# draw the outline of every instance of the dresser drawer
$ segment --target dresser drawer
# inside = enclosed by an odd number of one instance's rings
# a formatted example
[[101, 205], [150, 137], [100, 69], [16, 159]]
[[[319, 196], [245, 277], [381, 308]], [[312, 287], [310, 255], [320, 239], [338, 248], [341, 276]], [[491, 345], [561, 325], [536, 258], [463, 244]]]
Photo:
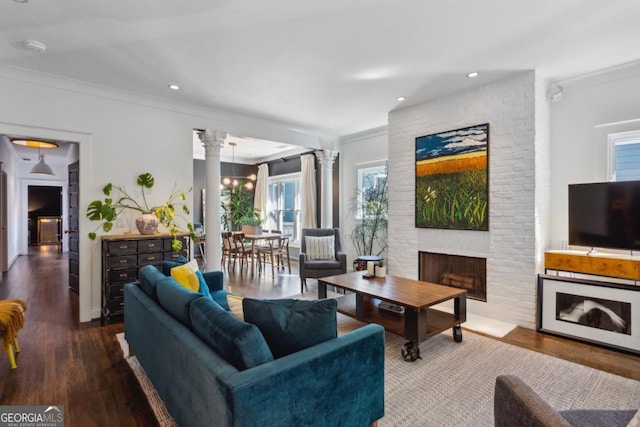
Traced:
[[136, 268], [137, 266], [137, 255], [133, 254], [134, 255], [119, 256], [107, 257], [107, 268], [111, 269], [115, 269]]
[[123, 313], [124, 311], [124, 298], [122, 297], [116, 297], [118, 298], [113, 298], [106, 301], [105, 308], [106, 313], [111, 314], [111, 315], [116, 314]]
[[163, 252], [163, 243], [161, 239], [154, 239], [152, 240], [140, 240], [138, 243], [138, 252], [142, 253], [151, 252]]
[[108, 271], [108, 283], [123, 283], [132, 282], [137, 280], [137, 269], [113, 269]]
[[137, 241], [130, 241], [120, 241], [108, 242], [107, 246], [107, 250], [109, 255], [122, 255], [134, 253], [138, 252], [138, 246]]
[[188, 254], [187, 251], [182, 251], [178, 252], [165, 252], [164, 255], [164, 259], [167, 260], [175, 260], [180, 256], [184, 256], [182, 257], [188, 258]]
[[152, 264], [153, 265], [157, 265], [161, 264], [164, 258], [163, 253], [159, 252], [155, 253], [146, 253], [138, 255], [138, 266], [140, 267], [146, 265]]
[[106, 285], [104, 289], [104, 298], [111, 300], [118, 298], [123, 298], [124, 294], [124, 286], [126, 282], [121, 283], [113, 284]]

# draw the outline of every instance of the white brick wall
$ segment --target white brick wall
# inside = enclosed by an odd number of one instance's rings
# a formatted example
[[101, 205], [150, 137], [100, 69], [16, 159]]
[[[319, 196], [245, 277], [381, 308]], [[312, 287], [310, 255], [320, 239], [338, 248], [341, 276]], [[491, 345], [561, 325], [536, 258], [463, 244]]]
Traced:
[[[390, 273], [412, 278], [418, 278], [418, 251], [427, 251], [487, 258], [487, 303], [469, 300], [467, 307], [469, 312], [531, 328], [535, 327], [536, 277], [541, 252], [540, 235], [546, 236], [548, 205], [549, 168], [548, 155], [549, 114], [544, 92], [542, 81], [531, 71], [475, 89], [394, 112], [389, 114], [389, 241], [388, 268]], [[415, 228], [414, 208], [415, 138], [420, 136], [489, 122], [489, 232]], [[537, 199], [542, 199], [541, 210], [536, 207]], [[538, 179], [543, 185], [537, 187]]]

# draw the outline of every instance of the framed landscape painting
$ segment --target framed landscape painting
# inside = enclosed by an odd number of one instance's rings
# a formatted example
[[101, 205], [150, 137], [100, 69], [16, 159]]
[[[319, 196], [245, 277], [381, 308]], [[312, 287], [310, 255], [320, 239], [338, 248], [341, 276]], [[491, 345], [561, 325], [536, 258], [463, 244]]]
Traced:
[[416, 138], [415, 167], [415, 226], [421, 228], [459, 229], [488, 231], [488, 165], [489, 123], [448, 131]]

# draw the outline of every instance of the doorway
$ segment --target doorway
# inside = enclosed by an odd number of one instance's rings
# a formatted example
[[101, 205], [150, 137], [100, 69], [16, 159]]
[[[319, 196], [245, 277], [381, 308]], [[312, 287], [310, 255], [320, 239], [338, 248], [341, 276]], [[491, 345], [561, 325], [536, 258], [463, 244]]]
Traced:
[[7, 174], [4, 169], [4, 165], [0, 161], [0, 279], [4, 272], [8, 271], [8, 247], [7, 224]]
[[58, 186], [28, 185], [28, 242], [29, 246], [42, 245], [52, 245], [59, 246], [60, 251], [62, 251], [62, 200], [63, 188]]

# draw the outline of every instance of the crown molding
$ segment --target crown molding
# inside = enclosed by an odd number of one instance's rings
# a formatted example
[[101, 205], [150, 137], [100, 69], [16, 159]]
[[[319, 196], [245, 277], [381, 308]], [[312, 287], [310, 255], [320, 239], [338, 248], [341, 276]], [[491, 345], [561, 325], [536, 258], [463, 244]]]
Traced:
[[343, 136], [339, 139], [341, 144], [346, 144], [381, 136], [388, 136], [388, 125], [382, 126], [359, 132]]
[[203, 119], [203, 127], [216, 127], [235, 134], [289, 143], [302, 146], [318, 146], [322, 134], [314, 129], [302, 128], [293, 124], [251, 115], [236, 113], [175, 101], [171, 101], [142, 94], [48, 74], [1, 64], [0, 69], [0, 79], [10, 81], [34, 85], [81, 95], [131, 104], [181, 114], [188, 115]]

